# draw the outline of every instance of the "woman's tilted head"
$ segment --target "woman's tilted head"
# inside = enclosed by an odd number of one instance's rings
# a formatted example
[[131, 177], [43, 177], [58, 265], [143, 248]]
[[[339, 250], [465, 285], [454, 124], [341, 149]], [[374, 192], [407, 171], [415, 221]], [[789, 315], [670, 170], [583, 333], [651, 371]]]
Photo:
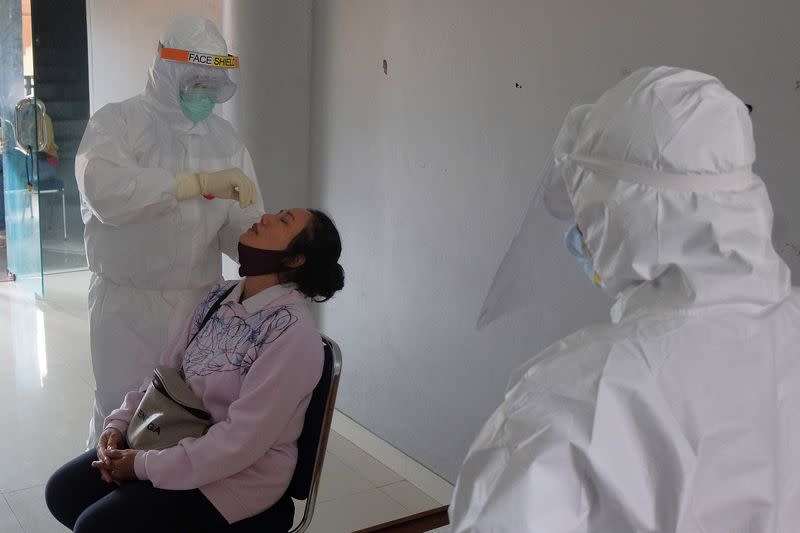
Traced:
[[333, 221], [321, 211], [293, 208], [273, 214], [266, 214], [240, 237], [239, 249], [240, 257], [240, 275], [249, 276], [277, 274], [281, 283], [294, 283], [304, 295], [319, 302], [327, 301], [344, 286], [344, 270], [338, 263], [341, 252], [341, 240]]
[[339, 233], [334, 223], [326, 214], [316, 210], [309, 210], [311, 217], [307, 225], [292, 241], [286, 249], [288, 264], [294, 266], [280, 274], [281, 281], [295, 283], [300, 291], [308, 297], [320, 302], [327, 300], [344, 287], [344, 270], [338, 262], [342, 248]]

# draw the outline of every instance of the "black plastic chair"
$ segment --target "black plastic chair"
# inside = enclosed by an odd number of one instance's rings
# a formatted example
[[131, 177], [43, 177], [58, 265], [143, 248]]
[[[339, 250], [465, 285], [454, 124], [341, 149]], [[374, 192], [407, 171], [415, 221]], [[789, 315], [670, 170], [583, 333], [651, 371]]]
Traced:
[[306, 413], [303, 429], [298, 441], [298, 459], [294, 474], [286, 493], [294, 499], [307, 501], [302, 519], [289, 533], [303, 533], [309, 526], [313, 515], [332, 421], [342, 364], [341, 352], [338, 345], [331, 339], [323, 335], [322, 339], [325, 359], [322, 376], [314, 391]]

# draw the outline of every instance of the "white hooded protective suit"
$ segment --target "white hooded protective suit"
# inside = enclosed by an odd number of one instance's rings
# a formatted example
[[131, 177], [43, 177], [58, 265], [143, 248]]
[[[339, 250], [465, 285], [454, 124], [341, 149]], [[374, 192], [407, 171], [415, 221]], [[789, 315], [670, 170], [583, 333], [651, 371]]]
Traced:
[[451, 507], [453, 533], [792, 533], [800, 526], [800, 294], [791, 287], [789, 269], [776, 253], [771, 242], [772, 210], [764, 183], [750, 171], [756, 155], [746, 106], [711, 75], [664, 67], [637, 71], [587, 109], [583, 107], [567, 151], [554, 154], [595, 269], [613, 299], [612, 323], [585, 328], [546, 349], [513, 374], [505, 400], [485, 425], [470, 450], [460, 473]]
[[[87, 446], [94, 447], [105, 416], [120, 404], [125, 393], [138, 387], [151, 372], [169, 338], [176, 334], [199, 300], [221, 276], [221, 252], [236, 260], [238, 237], [264, 213], [260, 191], [255, 204], [243, 210], [236, 201], [198, 197], [180, 202], [176, 201], [176, 172], [215, 171], [237, 166], [255, 182], [255, 174], [250, 155], [230, 123], [214, 114], [196, 124], [188, 120], [180, 110], [178, 82], [190, 65], [163, 60], [156, 53], [143, 94], [122, 102], [106, 105], [90, 119], [76, 158], [76, 176], [81, 196], [87, 254], [93, 276], [89, 293], [91, 350], [96, 386], [94, 414]], [[227, 44], [212, 23], [199, 17], [181, 17], [171, 24], [162, 41], [163, 46], [222, 55], [227, 54]]]

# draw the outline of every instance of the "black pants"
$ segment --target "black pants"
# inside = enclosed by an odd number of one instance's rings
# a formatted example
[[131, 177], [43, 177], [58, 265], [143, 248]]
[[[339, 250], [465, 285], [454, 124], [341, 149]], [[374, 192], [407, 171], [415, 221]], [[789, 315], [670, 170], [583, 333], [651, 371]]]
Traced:
[[148, 481], [133, 481], [124, 483], [120, 486], [103, 481], [98, 470], [91, 468], [91, 462], [96, 460], [96, 451], [88, 451], [60, 468], [50, 477], [45, 492], [46, 503], [50, 511], [57, 520], [73, 531], [79, 533], [139, 533], [145, 531], [152, 533], [247, 533], [251, 532], [268, 533], [287, 533], [293, 524], [294, 505], [291, 497], [285, 496], [274, 505], [259, 515], [228, 525], [224, 518], [199, 490], [176, 491], [157, 489]]

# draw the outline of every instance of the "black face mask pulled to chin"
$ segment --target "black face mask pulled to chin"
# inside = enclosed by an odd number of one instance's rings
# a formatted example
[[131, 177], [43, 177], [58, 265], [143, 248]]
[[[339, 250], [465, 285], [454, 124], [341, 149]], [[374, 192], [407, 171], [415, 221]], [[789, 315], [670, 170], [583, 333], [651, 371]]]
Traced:
[[267, 250], [251, 247], [240, 242], [238, 246], [239, 260], [240, 266], [238, 271], [240, 276], [255, 276], [279, 273], [285, 269], [283, 262], [287, 256], [286, 251]]

